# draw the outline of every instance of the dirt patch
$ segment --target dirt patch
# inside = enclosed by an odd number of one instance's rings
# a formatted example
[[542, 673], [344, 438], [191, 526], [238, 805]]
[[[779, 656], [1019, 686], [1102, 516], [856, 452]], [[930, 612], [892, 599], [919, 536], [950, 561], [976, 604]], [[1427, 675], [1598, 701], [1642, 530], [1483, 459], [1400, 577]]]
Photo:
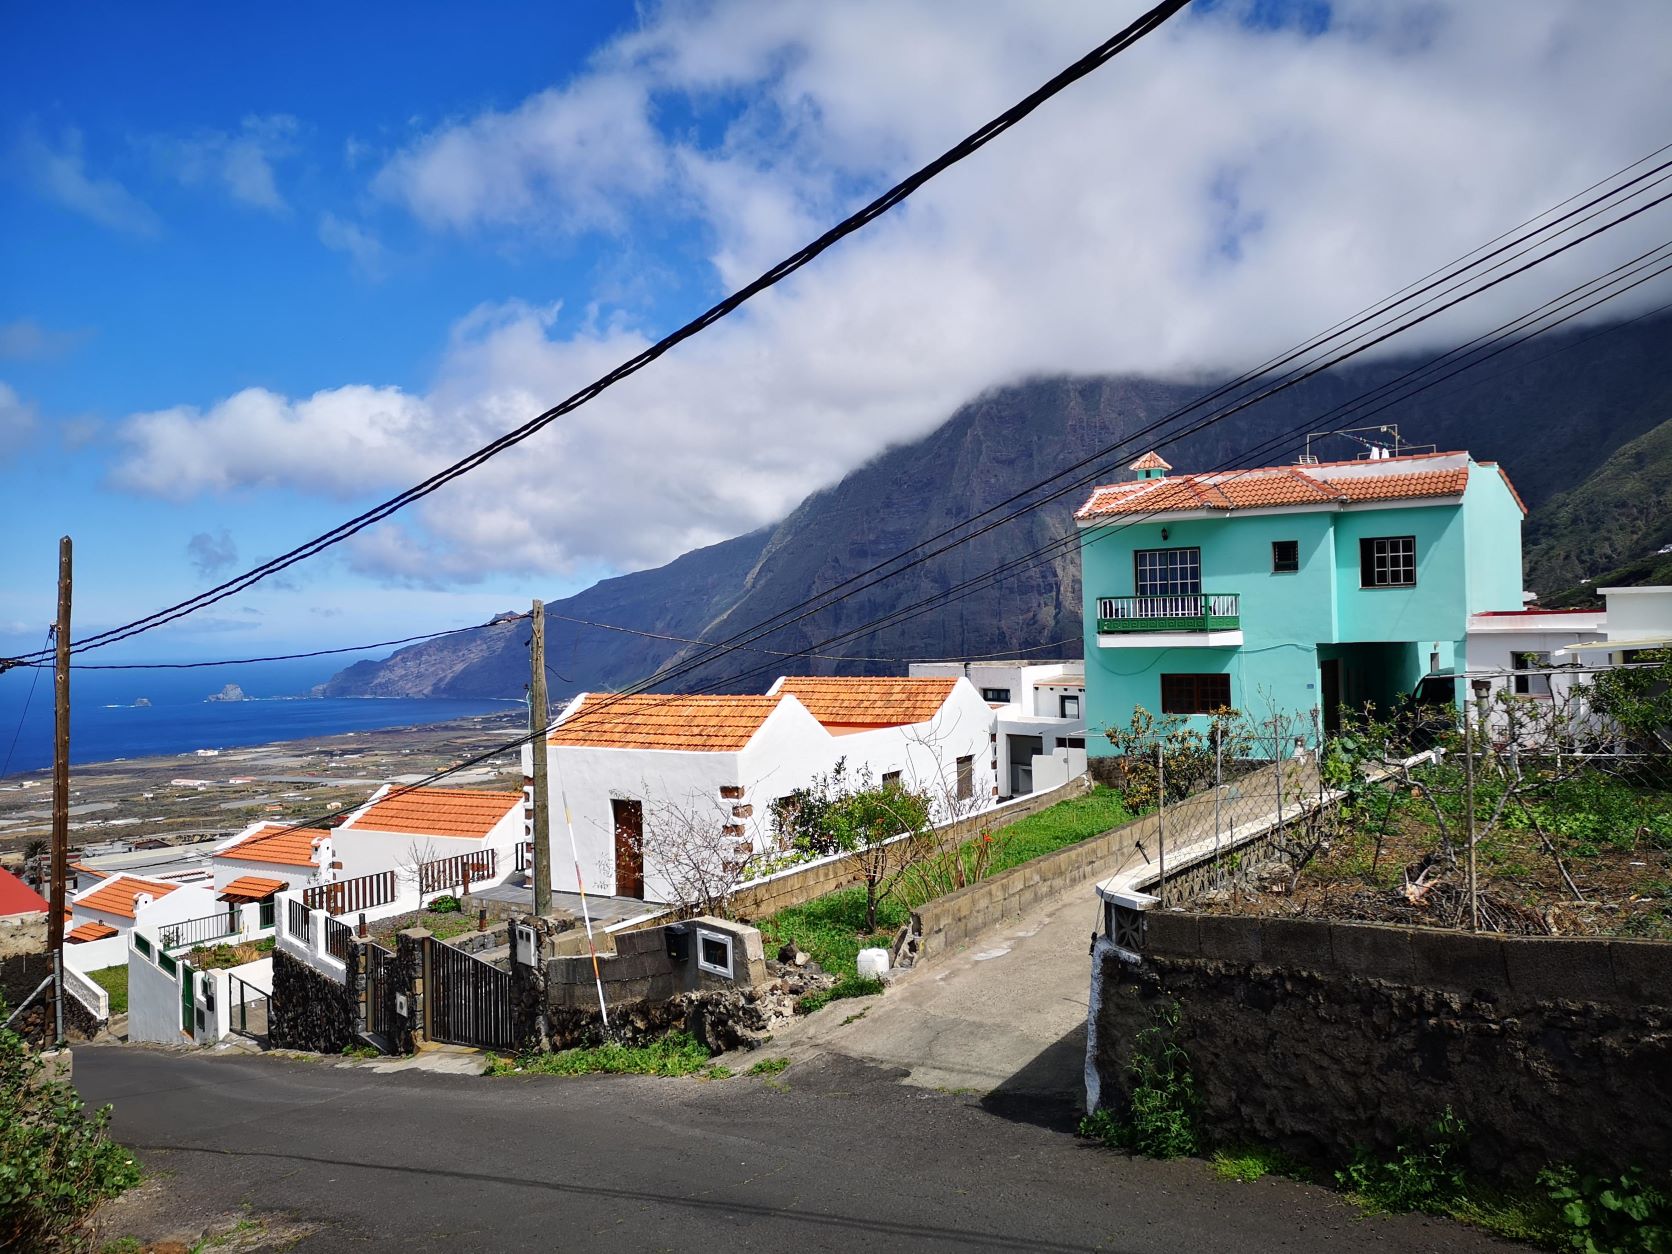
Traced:
[[96, 1219], [91, 1250], [125, 1254], [245, 1254], [286, 1249], [318, 1230], [318, 1225], [276, 1212], [263, 1212], [242, 1208], [233, 1209], [196, 1207], [184, 1202], [170, 1186], [169, 1174], [160, 1173], [102, 1209]]
[[[1591, 807], [1544, 808], [1503, 815], [1477, 843], [1477, 876], [1483, 929], [1514, 934], [1580, 936], [1605, 935], [1672, 940], [1672, 839], [1666, 835], [1665, 817], [1672, 808], [1672, 793], [1611, 784], [1590, 794]], [[1449, 813], [1449, 795], [1439, 792], [1441, 818], [1419, 789], [1403, 787], [1361, 804], [1296, 872], [1293, 858], [1228, 868], [1225, 883], [1191, 902], [1191, 908], [1209, 913], [1323, 918], [1446, 928], [1470, 927], [1466, 853], [1461, 812]], [[1479, 823], [1485, 826], [1492, 809], [1478, 802]]]

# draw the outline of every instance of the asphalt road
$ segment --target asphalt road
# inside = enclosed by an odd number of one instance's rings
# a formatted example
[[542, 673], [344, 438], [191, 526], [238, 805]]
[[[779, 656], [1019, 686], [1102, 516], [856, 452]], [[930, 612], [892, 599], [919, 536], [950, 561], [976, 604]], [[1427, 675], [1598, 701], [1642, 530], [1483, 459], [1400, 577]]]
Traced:
[[1081, 1142], [1062, 1126], [1062, 1114], [896, 1083], [897, 1074], [848, 1058], [830, 1055], [795, 1064], [774, 1084], [747, 1078], [713, 1081], [630, 1078], [476, 1077], [247, 1056], [185, 1054], [116, 1046], [76, 1050], [75, 1080], [89, 1101], [115, 1103], [114, 1130], [159, 1177], [148, 1210], [113, 1208], [114, 1222], [145, 1220], [155, 1238], [159, 1214], [185, 1217], [247, 1208], [259, 1220], [297, 1220], [312, 1231], [289, 1248], [297, 1251], [698, 1250], [1115, 1250], [1122, 1251], [1287, 1250], [1487, 1251], [1513, 1248], [1446, 1222], [1410, 1217], [1363, 1219], [1328, 1191], [1276, 1179], [1241, 1185], [1220, 1180], [1202, 1163], [1134, 1160]]

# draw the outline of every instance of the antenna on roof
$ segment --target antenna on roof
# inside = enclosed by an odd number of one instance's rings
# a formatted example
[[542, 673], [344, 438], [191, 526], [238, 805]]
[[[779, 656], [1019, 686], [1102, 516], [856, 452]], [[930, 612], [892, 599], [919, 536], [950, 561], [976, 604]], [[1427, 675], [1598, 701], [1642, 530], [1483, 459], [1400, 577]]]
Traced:
[[1437, 453], [1437, 444], [1414, 445], [1404, 442], [1398, 425], [1389, 423], [1346, 429], [1331, 430], [1309, 433], [1305, 438], [1304, 450], [1297, 463], [1303, 465], [1318, 465], [1320, 460], [1312, 451], [1312, 441], [1332, 437], [1339, 437], [1358, 444], [1364, 450], [1357, 455], [1357, 460], [1379, 460], [1417, 453]]

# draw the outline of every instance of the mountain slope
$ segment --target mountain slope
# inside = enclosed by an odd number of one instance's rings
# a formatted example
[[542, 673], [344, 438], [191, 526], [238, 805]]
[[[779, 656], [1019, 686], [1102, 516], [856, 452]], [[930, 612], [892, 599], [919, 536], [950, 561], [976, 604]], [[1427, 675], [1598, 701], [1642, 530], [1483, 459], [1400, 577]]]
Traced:
[[[1205, 392], [1210, 384], [1129, 377], [1037, 379], [993, 391], [966, 404], [922, 440], [891, 448], [835, 485], [810, 496], [777, 526], [684, 556], [663, 567], [606, 581], [553, 606], [554, 611], [680, 636], [719, 639], [776, 615], [1126, 436]], [[1406, 440], [1472, 450], [1477, 458], [1503, 462], [1532, 510], [1529, 586], [1546, 590], [1562, 586], [1577, 563], [1575, 534], [1589, 524], [1579, 485], [1616, 455], [1672, 469], [1672, 450], [1651, 436], [1672, 411], [1672, 382], [1661, 367], [1672, 339], [1672, 317], [1546, 338], [1374, 415], [1373, 422], [1398, 422]], [[973, 594], [932, 606], [932, 611], [830, 649], [846, 656], [885, 659], [842, 666], [843, 670], [896, 671], [904, 658], [989, 655], [1058, 642], [1049, 653], [1078, 657], [1081, 631], [1077, 555], [1071, 550]], [[765, 638], [761, 646], [798, 651], [896, 609], [928, 599], [1072, 530], [1071, 512], [1085, 494], [1079, 490]], [[1397, 377], [1411, 362], [1394, 360], [1320, 377], [1162, 449], [1178, 470], [1280, 462], [1300, 451], [1299, 431], [1339, 425], [1337, 406]], [[516, 696], [526, 681], [526, 632], [504, 631], [429, 642], [341, 673], [327, 688], [334, 694]], [[682, 645], [592, 630], [568, 642], [556, 624], [548, 656], [574, 689], [620, 686], [681, 655]], [[681, 683], [759, 692], [778, 672], [836, 670], [836, 662], [734, 653], [697, 670]], [[1125, 477], [1124, 465], [1151, 444], [1145, 438], [1098, 467], [1101, 481]], [[1354, 445], [1338, 440], [1319, 449], [1326, 456], [1353, 456]], [[1543, 506], [1566, 491], [1572, 499], [1544, 523]]]

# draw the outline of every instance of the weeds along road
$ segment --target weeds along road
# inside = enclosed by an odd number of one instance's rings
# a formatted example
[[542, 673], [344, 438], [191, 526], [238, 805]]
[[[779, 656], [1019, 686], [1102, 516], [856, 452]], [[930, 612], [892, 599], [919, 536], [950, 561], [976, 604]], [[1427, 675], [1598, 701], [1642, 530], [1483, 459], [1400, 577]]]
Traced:
[[165, 1236], [159, 1217], [246, 1213], [258, 1220], [299, 1220], [314, 1230], [288, 1249], [301, 1251], [696, 1250], [983, 1250], [1179, 1252], [1261, 1250], [1487, 1251], [1513, 1248], [1446, 1222], [1411, 1217], [1364, 1219], [1328, 1191], [1274, 1179], [1242, 1185], [1220, 1180], [1200, 1161], [1135, 1161], [1080, 1141], [1061, 1126], [1061, 1115], [985, 1109], [978, 1099], [897, 1083], [890, 1071], [834, 1055], [798, 1062], [774, 1081], [460, 1076], [255, 1056], [187, 1054], [113, 1046], [76, 1050], [75, 1080], [90, 1103], [114, 1103], [113, 1130], [159, 1178], [146, 1201], [112, 1207], [110, 1236]]

